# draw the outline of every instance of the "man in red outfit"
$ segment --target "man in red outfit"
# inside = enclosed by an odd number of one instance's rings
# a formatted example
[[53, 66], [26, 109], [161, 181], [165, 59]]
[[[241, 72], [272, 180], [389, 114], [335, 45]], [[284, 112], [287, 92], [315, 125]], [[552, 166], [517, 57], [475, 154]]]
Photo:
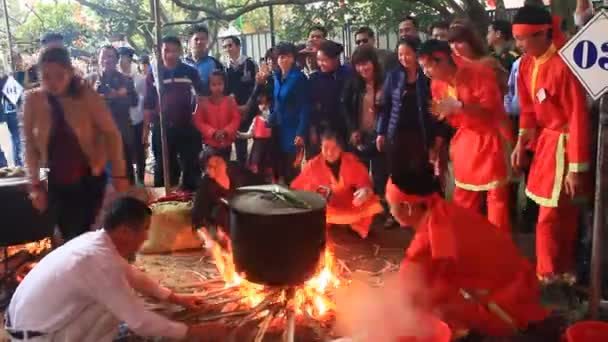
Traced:
[[525, 193], [540, 206], [536, 235], [537, 274], [542, 281], [550, 283], [557, 281], [569, 283], [574, 282], [575, 250], [578, 212], [571, 200], [584, 192], [584, 181], [589, 169], [590, 155], [589, 138], [590, 126], [583, 88], [556, 52], [564, 40], [551, 15], [544, 9], [532, 6], [526, 6], [519, 10], [514, 19], [513, 31], [518, 45], [525, 53], [520, 64], [518, 83], [518, 92], [521, 108], [519, 137], [512, 158], [512, 164], [517, 169], [523, 168], [527, 163], [524, 152], [526, 148], [535, 148]]
[[325, 132], [321, 138], [321, 154], [307, 162], [299, 176], [291, 184], [291, 188], [316, 192], [324, 191], [329, 197], [327, 208], [327, 223], [348, 225], [363, 238], [367, 237], [373, 216], [383, 212], [379, 197], [373, 193], [371, 180], [367, 169], [354, 154], [343, 151], [336, 139], [336, 135], [330, 132]]
[[[421, 303], [421, 308], [440, 314], [441, 318], [450, 325], [457, 335], [464, 330], [487, 336], [511, 336], [528, 329], [533, 330], [533, 326], [547, 318], [548, 312], [539, 305], [540, 292], [533, 267], [520, 253], [510, 237], [494, 228], [483, 216], [472, 210], [460, 207], [441, 198], [436, 191], [438, 187], [430, 172], [394, 172], [387, 185], [386, 194], [391, 213], [401, 225], [413, 227], [415, 235], [407, 250], [400, 272], [408, 283], [422, 282], [420, 288], [413, 294]], [[550, 339], [538, 339], [546, 342]]]
[[512, 134], [509, 128], [509, 122], [504, 111], [502, 95], [497, 82], [494, 70], [480, 63], [464, 62], [455, 63], [448, 43], [430, 39], [421, 46], [419, 54], [419, 61], [425, 72], [432, 80], [433, 112], [456, 128], [457, 132], [451, 141], [450, 152], [454, 170], [456, 185], [453, 197], [454, 202], [462, 207], [480, 211], [484, 192], [487, 193], [488, 220], [504, 233], [510, 233], [511, 229], [509, 211], [509, 192], [508, 183], [510, 176], [510, 166], [508, 162], [508, 155], [512, 140]]

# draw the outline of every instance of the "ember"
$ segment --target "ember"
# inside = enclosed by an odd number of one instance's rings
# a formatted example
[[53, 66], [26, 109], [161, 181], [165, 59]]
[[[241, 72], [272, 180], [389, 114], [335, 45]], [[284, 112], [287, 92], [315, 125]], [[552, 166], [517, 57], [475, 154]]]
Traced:
[[9, 258], [13, 256], [21, 251], [25, 251], [31, 255], [37, 256], [48, 250], [52, 247], [50, 238], [46, 238], [39, 241], [18, 245], [6, 247], [6, 256]]
[[212, 321], [234, 317], [244, 317], [235, 323], [236, 327], [235, 331], [252, 322], [257, 323], [258, 327], [255, 341], [262, 341], [266, 332], [270, 327], [285, 326], [285, 336], [288, 342], [294, 340], [296, 322], [305, 322], [319, 337], [323, 337], [323, 325], [329, 322], [335, 318], [335, 303], [333, 297], [336, 290], [347, 282], [339, 277], [331, 250], [326, 250], [318, 271], [313, 277], [300, 286], [290, 288], [266, 286], [247, 281], [245, 274], [237, 274], [233, 261], [229, 239], [220, 231], [215, 240], [205, 229], [198, 232], [203, 239], [215, 262], [220, 278], [207, 280], [198, 284], [204, 288], [203, 298], [207, 302], [221, 310], [221, 313], [206, 317], [199, 317], [198, 321]]

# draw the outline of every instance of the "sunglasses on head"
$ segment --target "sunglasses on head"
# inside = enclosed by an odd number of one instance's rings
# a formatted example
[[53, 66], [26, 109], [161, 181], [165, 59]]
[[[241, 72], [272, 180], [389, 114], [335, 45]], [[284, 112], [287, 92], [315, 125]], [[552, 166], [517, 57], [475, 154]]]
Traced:
[[367, 38], [362, 38], [364, 39], [357, 40], [355, 41], [356, 45], [359, 45], [364, 44], [369, 42], [369, 39]]

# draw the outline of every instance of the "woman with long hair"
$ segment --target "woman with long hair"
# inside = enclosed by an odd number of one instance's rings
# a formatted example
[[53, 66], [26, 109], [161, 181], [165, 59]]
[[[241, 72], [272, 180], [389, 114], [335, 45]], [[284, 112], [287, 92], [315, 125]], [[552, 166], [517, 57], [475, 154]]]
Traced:
[[[95, 220], [102, 203], [107, 176], [104, 170], [106, 164], [109, 160], [113, 165], [111, 178], [116, 191], [125, 191], [129, 186], [123, 152], [121, 136], [102, 97], [75, 75], [68, 51], [64, 48], [48, 48], [41, 54], [39, 62], [41, 77], [41, 87], [30, 92], [24, 101], [24, 129], [26, 145], [26, 163], [31, 179], [31, 190], [30, 194], [34, 207], [41, 211], [49, 210], [65, 240], [73, 238], [89, 230]], [[40, 180], [40, 170], [43, 166], [48, 168], [48, 191]]]
[[[421, 41], [414, 37], [404, 37], [398, 42], [397, 49], [399, 67], [388, 74], [385, 81], [381, 98], [381, 106], [378, 115], [376, 146], [379, 151], [386, 151], [399, 150], [400, 159], [393, 162], [409, 169], [415, 170], [427, 167], [431, 158], [437, 165], [444, 164], [439, 159], [441, 149], [445, 141], [449, 138], [450, 130], [446, 125], [437, 121], [430, 112], [429, 104], [431, 97], [429, 81], [420, 67], [417, 60], [417, 51]], [[387, 163], [394, 164], [390, 157]], [[397, 155], [392, 152], [388, 155]], [[439, 171], [444, 169], [438, 166]]]
[[501, 64], [497, 59], [491, 56], [482, 38], [468, 22], [458, 22], [451, 25], [448, 35], [448, 41], [453, 52], [456, 57], [454, 61], [471, 62], [479, 62], [495, 70], [501, 91], [506, 94], [508, 90], [507, 84], [509, 73]]
[[383, 72], [374, 47], [363, 45], [356, 49], [351, 58], [351, 63], [355, 71], [345, 85], [342, 93], [340, 110], [348, 131], [347, 137], [350, 147], [359, 158], [371, 171], [375, 194], [383, 194], [388, 175], [386, 169], [386, 156], [376, 148], [376, 128], [383, 83]]

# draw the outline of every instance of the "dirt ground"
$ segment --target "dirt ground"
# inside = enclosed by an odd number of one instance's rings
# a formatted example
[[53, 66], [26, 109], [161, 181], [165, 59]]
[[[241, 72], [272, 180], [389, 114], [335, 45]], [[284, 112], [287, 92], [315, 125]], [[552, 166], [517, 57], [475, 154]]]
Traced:
[[[389, 274], [396, 271], [412, 236], [412, 232], [407, 230], [398, 228], [389, 230], [379, 227], [374, 227], [367, 240], [363, 240], [350, 230], [344, 227], [335, 227], [330, 230], [330, 245], [337, 259], [342, 261], [352, 272], [352, 278], [380, 285], [385, 277]], [[202, 261], [209, 258], [202, 250], [170, 254], [152, 255], [137, 255], [136, 265], [143, 269], [165, 286], [172, 288], [182, 284], [201, 280], [198, 274], [201, 267], [206, 267]], [[569, 320], [578, 320], [584, 310], [584, 305], [565, 297], [561, 294], [556, 295], [550, 293], [545, 295], [544, 302], [553, 308], [572, 316]], [[531, 234], [515, 234], [514, 239], [524, 254], [532, 258], [534, 254], [534, 240]], [[127, 334], [118, 340], [122, 342], [141, 341], [151, 341], [160, 342], [164, 339], [146, 339]], [[313, 341], [302, 337], [297, 341], [308, 342]], [[1, 335], [5, 332], [0, 332], [0, 341], [7, 341]], [[150, 303], [153, 307], [158, 304]]]

